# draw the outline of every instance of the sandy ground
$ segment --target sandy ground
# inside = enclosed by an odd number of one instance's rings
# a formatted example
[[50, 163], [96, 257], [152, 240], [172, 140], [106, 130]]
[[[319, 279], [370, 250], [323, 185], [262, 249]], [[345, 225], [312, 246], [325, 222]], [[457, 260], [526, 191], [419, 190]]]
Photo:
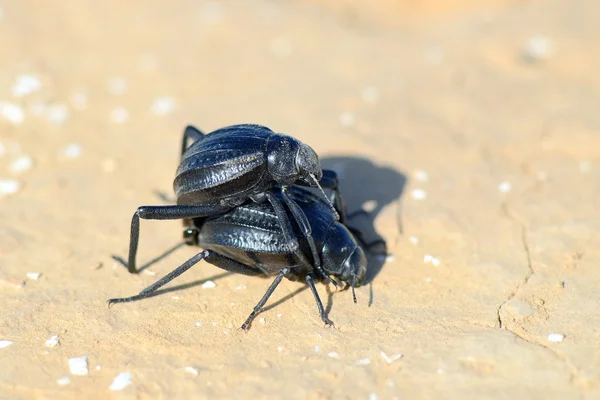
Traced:
[[[81, 1], [48, 3], [24, 0], [0, 2], [0, 191], [0, 214], [0, 399], [124, 398], [465, 399], [600, 399], [599, 287], [600, 103], [600, 4], [596, 1], [454, 1], [450, 2], [334, 1], [117, 2]], [[135, 294], [198, 251], [185, 246], [151, 264], [145, 273], [132, 277], [111, 256], [127, 256], [130, 217], [139, 204], [164, 204], [157, 192], [171, 193], [182, 128], [190, 122], [207, 131], [239, 122], [260, 123], [308, 142], [321, 156], [323, 165], [338, 170], [351, 211], [363, 207], [372, 212], [359, 223], [387, 240], [388, 262], [370, 265], [373, 283], [358, 290], [359, 304], [353, 305], [349, 291], [328, 295], [325, 285], [318, 285], [337, 327], [323, 328], [310, 292], [297, 283], [283, 282], [266, 310], [247, 333], [238, 329], [270, 281], [230, 274], [202, 262], [152, 299], [107, 308], [106, 299]], [[181, 222], [142, 221], [139, 260], [146, 264], [176, 246], [181, 236]], [[75, 368], [70, 372], [69, 359], [86, 355], [89, 374]], [[112, 383], [120, 373], [130, 374], [131, 384], [120, 386]]]

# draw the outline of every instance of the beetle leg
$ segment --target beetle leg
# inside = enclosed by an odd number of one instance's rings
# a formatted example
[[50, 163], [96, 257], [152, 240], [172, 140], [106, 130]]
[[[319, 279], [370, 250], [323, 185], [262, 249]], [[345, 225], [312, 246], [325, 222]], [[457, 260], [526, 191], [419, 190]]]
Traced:
[[[287, 244], [289, 248], [285, 249], [291, 252], [297, 257], [299, 261], [310, 269], [316, 268], [322, 276], [330, 281], [337, 287], [337, 283], [334, 281], [322, 270], [320, 260], [310, 230], [310, 226], [305, 215], [295, 202], [288, 198], [286, 193], [281, 191], [287, 204], [290, 205], [288, 200], [293, 202], [293, 205], [290, 209], [296, 218], [302, 230], [303, 223], [298, 220], [304, 216], [304, 225], [308, 227], [308, 233], [303, 232], [310, 246], [314, 261], [314, 265], [311, 265], [306, 259], [300, 250], [298, 242], [294, 236], [292, 228], [287, 214], [282, 204], [272, 192], [268, 191], [264, 193], [266, 195], [275, 212]], [[298, 209], [295, 214], [293, 206], [297, 207]]]
[[330, 326], [334, 326], [334, 323], [328, 317], [327, 313], [326, 313], [314, 283], [313, 279], [311, 275], [307, 275], [305, 280], [307, 284], [310, 288], [315, 298], [317, 305], [321, 318], [326, 325]]
[[151, 285], [141, 291], [136, 295], [124, 298], [117, 298], [108, 300], [109, 307], [115, 303], [129, 302], [143, 299], [152, 296], [158, 289], [179, 276], [185, 272], [197, 263], [202, 260], [219, 267], [227, 271], [252, 276], [261, 275], [262, 271], [258, 269], [241, 263], [220, 254], [212, 250], [206, 249], [191, 258], [171, 272]]
[[[322, 177], [319, 181], [319, 185], [324, 189], [328, 189], [333, 191], [331, 198], [326, 198], [333, 206], [335, 210], [339, 215], [339, 221], [344, 224], [347, 219], [345, 203], [339, 189], [339, 180], [336, 172], [332, 170], [324, 169], [322, 171], [323, 174]], [[311, 185], [303, 181], [298, 181], [294, 183], [300, 186], [305, 186], [310, 187]]]
[[130, 244], [128, 262], [128, 269], [130, 273], [140, 272], [136, 268], [136, 256], [139, 239], [139, 232], [140, 218], [144, 219], [161, 220], [170, 220], [179, 219], [200, 217], [212, 215], [227, 211], [231, 207], [226, 207], [210, 205], [200, 205], [196, 206], [180, 205], [173, 205], [169, 206], [145, 206], [139, 207], [132, 217], [130, 237]]
[[269, 287], [264, 295], [255, 307], [247, 319], [242, 326], [241, 329], [248, 330], [250, 325], [252, 321], [260, 311], [281, 281], [288, 272], [289, 274], [290, 268], [285, 267], [281, 270]]
[[182, 140], [181, 157], [183, 154], [187, 148], [188, 146], [188, 139], [193, 139], [191, 140], [195, 141], [204, 136], [205, 134], [196, 128], [192, 126], [187, 126], [184, 131], [184, 132]]
[[290, 210], [307, 240], [314, 260], [314, 267], [319, 273], [323, 277], [329, 281], [337, 287], [337, 283], [325, 273], [321, 265], [321, 261], [313, 238], [311, 234], [311, 228], [305, 214], [295, 201], [290, 198], [287, 193], [285, 187], [282, 187], [282, 194], [285, 201]]

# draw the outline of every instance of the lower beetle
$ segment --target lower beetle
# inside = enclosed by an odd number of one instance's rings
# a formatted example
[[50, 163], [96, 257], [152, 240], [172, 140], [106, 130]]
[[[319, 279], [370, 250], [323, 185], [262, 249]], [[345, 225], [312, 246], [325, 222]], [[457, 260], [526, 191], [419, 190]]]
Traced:
[[[242, 124], [227, 127], [205, 134], [190, 125], [185, 129], [182, 141], [181, 160], [173, 185], [178, 205], [139, 207], [132, 217], [128, 266], [129, 272], [136, 273], [136, 256], [139, 238], [139, 218], [156, 220], [183, 219], [185, 226], [189, 226], [191, 219], [221, 214], [251, 199], [256, 202], [267, 200], [272, 205], [289, 248], [307, 268], [315, 268], [318, 273], [335, 284], [322, 269], [315, 243], [311, 236], [311, 227], [305, 215], [285, 191], [292, 183], [308, 186], [324, 187], [337, 191], [337, 175], [332, 171], [322, 171], [318, 157], [312, 148], [292, 137], [276, 133], [262, 125]], [[308, 253], [300, 251], [297, 239], [291, 230], [289, 220], [290, 216], [296, 221], [309, 245], [313, 262], [309, 263], [304, 256]], [[276, 185], [281, 186], [281, 193], [276, 197], [271, 189]], [[335, 220], [339, 217], [333, 206], [329, 203]], [[283, 204], [287, 205], [289, 213], [284, 210]]]
[[[321, 318], [326, 325], [333, 325], [326, 312], [320, 299], [314, 283], [323, 279], [315, 269], [297, 260], [294, 253], [290, 250], [281, 226], [279, 217], [269, 202], [257, 203], [249, 201], [228, 212], [220, 215], [194, 219], [192, 225], [185, 230], [184, 234], [188, 242], [196, 244], [205, 249], [135, 296], [108, 300], [109, 305], [143, 299], [149, 296], [158, 289], [189, 269], [199, 261], [204, 260], [227, 271], [253, 276], [277, 276], [241, 328], [247, 330], [254, 318], [260, 311], [283, 278], [286, 277], [291, 280], [304, 280], [314, 295]], [[348, 227], [337, 220], [326, 202], [308, 190], [294, 186], [289, 189], [288, 194], [305, 214], [312, 228], [312, 237], [314, 241], [325, 272], [334, 276], [346, 284], [346, 288], [351, 287], [355, 303], [354, 287], [361, 285], [365, 279], [367, 262], [365, 254]], [[291, 228], [300, 245], [300, 250], [305, 254], [310, 254], [311, 250], [299, 226], [295, 223]], [[334, 202], [340, 211], [341, 221], [345, 220], [342, 198], [334, 195]], [[284, 195], [282, 191], [274, 190], [274, 194], [280, 198]]]

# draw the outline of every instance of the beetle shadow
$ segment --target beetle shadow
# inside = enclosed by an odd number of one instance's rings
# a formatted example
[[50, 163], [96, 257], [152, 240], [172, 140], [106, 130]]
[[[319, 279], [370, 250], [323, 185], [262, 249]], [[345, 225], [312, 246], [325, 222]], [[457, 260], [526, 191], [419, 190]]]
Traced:
[[[361, 234], [356, 237], [365, 250], [368, 261], [365, 284], [370, 284], [381, 271], [385, 263], [387, 254], [387, 242], [377, 233], [373, 222], [384, 207], [401, 199], [407, 182], [406, 175], [390, 167], [377, 165], [365, 158], [347, 156], [321, 157], [321, 164], [323, 168], [335, 171], [338, 175], [340, 190], [345, 201], [348, 212], [347, 226], [359, 230]], [[398, 217], [398, 231], [402, 233], [401, 217]], [[372, 288], [371, 286], [369, 306], [372, 302]]]

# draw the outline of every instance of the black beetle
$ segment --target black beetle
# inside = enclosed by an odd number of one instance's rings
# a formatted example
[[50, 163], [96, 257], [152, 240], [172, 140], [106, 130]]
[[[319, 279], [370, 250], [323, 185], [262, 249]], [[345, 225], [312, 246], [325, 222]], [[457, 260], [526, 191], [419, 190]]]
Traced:
[[[128, 266], [129, 272], [136, 273], [136, 258], [139, 236], [139, 219], [184, 219], [184, 226], [190, 226], [191, 219], [224, 213], [250, 199], [256, 202], [269, 201], [278, 217], [289, 249], [308, 267], [314, 267], [321, 275], [335, 284], [322, 270], [316, 248], [311, 236], [311, 227], [302, 211], [286, 193], [287, 187], [293, 184], [309, 186], [324, 187], [337, 191], [337, 175], [332, 171], [322, 171], [317, 154], [307, 145], [289, 136], [277, 134], [262, 125], [242, 124], [227, 127], [205, 134], [190, 125], [185, 129], [182, 140], [181, 159], [173, 185], [178, 205], [139, 207], [132, 217]], [[300, 249], [296, 237], [292, 234], [287, 214], [283, 207], [282, 200], [288, 207], [308, 241], [314, 263], [309, 263]], [[270, 191], [274, 185], [280, 185], [282, 196], [276, 196]], [[329, 204], [335, 218], [340, 218], [333, 206]], [[188, 147], [190, 138], [193, 143]]]
[[[167, 275], [133, 297], [109, 299], [109, 304], [133, 301], [151, 296], [156, 290], [191, 268], [196, 263], [203, 260], [228, 271], [253, 276], [277, 276], [243, 325], [241, 329], [248, 329], [252, 321], [284, 277], [293, 280], [305, 280], [314, 295], [323, 322], [328, 325], [334, 325], [326, 313], [313, 281], [321, 281], [322, 277], [316, 274], [316, 270], [298, 261], [289, 249], [277, 214], [269, 202], [257, 203], [249, 201], [224, 214], [194, 219], [192, 225], [184, 231], [189, 243], [194, 243], [205, 249]], [[327, 202], [305, 189], [293, 185], [287, 192], [305, 214], [312, 227], [312, 235], [325, 272], [334, 276], [346, 284], [346, 288], [351, 287], [355, 303], [354, 287], [359, 286], [364, 282], [367, 262], [365, 254], [348, 227], [342, 223], [337, 221]], [[300, 250], [307, 255], [311, 253], [311, 249], [299, 226], [294, 223], [292, 230], [300, 245]], [[334, 195], [334, 203], [339, 207], [343, 207], [342, 198]], [[341, 221], [345, 221], [345, 210], [339, 208]], [[283, 197], [284, 193], [279, 189], [272, 192], [278, 197]]]

